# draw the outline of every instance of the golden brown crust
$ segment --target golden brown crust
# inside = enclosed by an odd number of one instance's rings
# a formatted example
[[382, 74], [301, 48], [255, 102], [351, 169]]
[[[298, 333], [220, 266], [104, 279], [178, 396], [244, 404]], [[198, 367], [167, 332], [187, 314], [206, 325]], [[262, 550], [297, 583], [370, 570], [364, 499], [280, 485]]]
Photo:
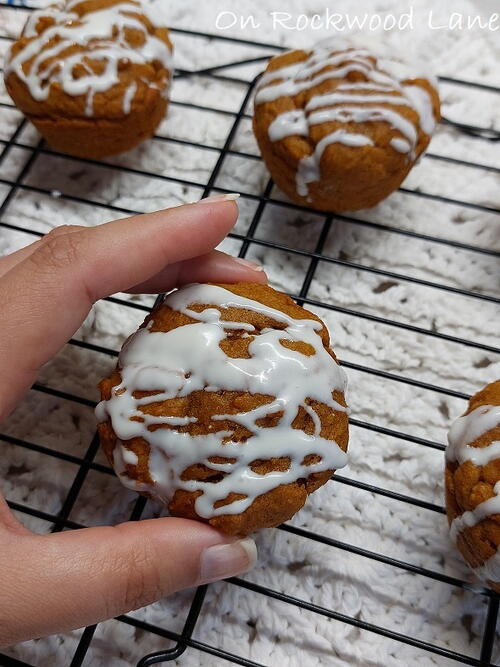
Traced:
[[[199, 435], [225, 430], [231, 431], [231, 439], [243, 441], [252, 434], [234, 421], [213, 419], [214, 415], [230, 415], [272, 402], [273, 396], [234, 391], [202, 391], [193, 392], [185, 397], [148, 403], [142, 410], [153, 415], [196, 416], [197, 421], [175, 429]], [[240, 514], [226, 514], [209, 519], [208, 523], [225, 533], [237, 535], [246, 535], [261, 528], [275, 526], [292, 517], [303, 505], [309, 493], [326, 483], [334, 471], [327, 470], [279, 487], [256, 498], [250, 507]], [[298, 306], [293, 300], [265, 285], [246, 283], [239, 283], [232, 285], [220, 285], [233, 293], [248, 297], [279, 310], [295, 318], [321, 320], [315, 315]], [[324, 404], [308, 399], [308, 403], [316, 412], [321, 422], [321, 437], [336, 442], [344, 452], [348, 448], [348, 418], [345, 412], [333, 410]], [[121, 443], [136, 454], [138, 461], [136, 465], [126, 464], [126, 475], [137, 482], [151, 484], [149, 473], [149, 445], [143, 438], [135, 438]], [[192, 318], [171, 309], [165, 303], [146, 318], [143, 326], [151, 322], [151, 331], [166, 331], [193, 322]], [[206, 521], [196, 514], [195, 501], [199, 493], [178, 489], [167, 507], [172, 515]], [[251, 322], [257, 330], [271, 326], [277, 328], [283, 325], [258, 312], [232, 307], [221, 311], [223, 320]], [[109, 420], [98, 425], [103, 450], [112, 464], [117, 439]], [[257, 460], [252, 463], [252, 469], [262, 474], [277, 470], [287, 470], [289, 459], [269, 456], [266, 460]], [[211, 470], [201, 463], [190, 467], [181, 474], [182, 479], [211, 480], [216, 481], [222, 473]], [[115, 370], [111, 376], [102, 380], [100, 386], [102, 400], [109, 400], [112, 388], [121, 382], [120, 370]], [[315, 427], [311, 416], [304, 410], [299, 410], [292, 427], [312, 433]], [[248, 356], [247, 348], [239, 348], [242, 331], [236, 331], [230, 341], [230, 356]], [[261, 419], [259, 425], [272, 428], [279, 417], [278, 413]], [[324, 325], [320, 332], [324, 345], [330, 352], [328, 331]], [[346, 406], [342, 391], [335, 391], [333, 397], [340, 405]], [[304, 461], [308, 465], [318, 461], [313, 454]], [[211, 304], [190, 306], [194, 310], [202, 310]], [[311, 354], [309, 346], [303, 342], [302, 353]], [[237, 498], [231, 497], [219, 502], [219, 507]], [[224, 462], [222, 456], [212, 462]]]
[[[374, 206], [398, 188], [429, 143], [430, 137], [420, 129], [414, 159], [408, 160], [408, 154], [396, 151], [389, 144], [392, 138], [400, 137], [399, 133], [384, 122], [348, 122], [332, 121], [311, 126], [309, 137], [295, 135], [276, 141], [271, 141], [268, 133], [269, 127], [279, 114], [296, 109], [303, 109], [308, 101], [314, 96], [332, 92], [343, 83], [365, 81], [365, 76], [360, 71], [351, 71], [345, 77], [326, 80], [292, 97], [281, 97], [275, 100], [256, 104], [253, 119], [253, 129], [263, 158], [276, 184], [291, 199], [299, 204], [321, 210], [337, 212], [360, 209]], [[326, 148], [321, 159], [321, 181], [308, 183], [308, 196], [300, 196], [297, 191], [296, 178], [297, 166], [300, 160], [309, 155], [320, 140], [339, 128], [370, 137], [376, 145], [351, 147], [338, 143], [333, 143]], [[312, 53], [299, 50], [288, 52], [270, 60], [266, 73], [307, 59]], [[439, 94], [426, 78], [416, 78], [402, 82], [422, 86], [430, 95], [436, 120], [440, 118]], [[410, 106], [397, 106], [397, 112], [419, 127], [418, 113]], [[381, 102], [384, 107], [395, 106]], [[333, 67], [327, 66], [324, 71]]]
[[[496, 459], [483, 466], [478, 466], [467, 460], [462, 464], [447, 461], [445, 471], [445, 491], [447, 515], [449, 523], [466, 511], [474, 510], [480, 503], [494, 496], [494, 486], [500, 479], [500, 459]], [[457, 547], [472, 569], [480, 566], [497, 552], [500, 542], [500, 514], [493, 514], [473, 526], [464, 528], [459, 534], [457, 540]], [[500, 380], [497, 380], [473, 396], [464, 415], [483, 405], [500, 405]], [[482, 435], [470, 444], [473, 447], [485, 447], [500, 439], [500, 425]], [[500, 593], [500, 583], [489, 582], [493, 589]]]
[[[170, 74], [160, 62], [134, 63], [123, 58], [119, 64], [119, 82], [103, 91], [96, 92], [92, 99], [92, 116], [86, 113], [88, 102], [87, 95], [68, 95], [58, 83], [51, 83], [47, 100], [37, 100], [33, 98], [27, 85], [12, 71], [6, 77], [5, 83], [8, 92], [16, 105], [33, 123], [44, 137], [51, 148], [77, 156], [96, 159], [131, 149], [152, 135], [166, 113], [168, 101], [165, 97], [165, 90]], [[154, 27], [141, 9], [137, 0], [127, 0], [131, 6], [129, 14], [141, 22], [149, 35], [153, 35], [172, 49], [167, 27]], [[63, 51], [57, 59], [63, 60], [76, 53], [89, 53], [85, 63], [97, 73], [102, 72], [103, 62], [92, 58], [92, 40], [86, 45], [73, 45]], [[70, 10], [81, 16], [96, 10], [118, 5], [123, 0], [84, 0]], [[125, 32], [127, 43], [132, 47], [139, 47], [144, 38], [140, 31], [126, 28]], [[11, 58], [25, 48], [35, 37], [21, 35], [11, 48]], [[132, 83], [136, 86], [129, 113], [124, 112], [124, 95]], [[45, 16], [38, 21], [37, 30], [41, 33], [52, 26], [54, 20]], [[44, 62], [45, 67], [56, 64], [56, 58], [47, 58]], [[33, 58], [24, 65], [23, 70], [28, 74]], [[45, 48], [52, 46], [54, 40], [50, 40]], [[81, 76], [86, 74], [82, 67]]]

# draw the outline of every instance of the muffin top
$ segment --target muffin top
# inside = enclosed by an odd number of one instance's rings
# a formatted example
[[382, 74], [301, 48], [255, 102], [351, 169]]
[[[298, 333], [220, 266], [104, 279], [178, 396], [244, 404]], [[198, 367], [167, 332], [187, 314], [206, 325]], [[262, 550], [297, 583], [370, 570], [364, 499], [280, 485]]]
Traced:
[[[196, 494], [195, 509], [198, 516], [207, 519], [224, 514], [239, 514], [249, 508], [255, 499], [281, 485], [293, 483], [312, 474], [336, 469], [346, 464], [347, 420], [344, 398], [345, 376], [329, 347], [329, 333], [322, 322], [284, 295], [264, 285], [241, 283], [234, 285], [191, 285], [170, 294], [161, 307], [154, 311], [140, 330], [129, 339], [122, 350], [115, 374], [101, 383], [102, 400], [96, 412], [99, 421], [110, 424], [118, 441], [112, 459], [125, 484], [169, 503], [178, 488]], [[142, 456], [146, 444], [147, 456]]]
[[439, 117], [439, 100], [433, 77], [415, 75], [404, 63], [381, 58], [368, 49], [355, 47], [342, 40], [334, 40], [329, 44], [311, 51], [294, 50], [272, 59], [258, 85], [255, 98], [256, 112], [254, 118], [257, 129], [265, 133], [271, 142], [276, 142], [276, 151], [285, 159], [299, 159], [296, 177], [296, 193], [304, 198], [308, 193], [308, 183], [320, 180], [320, 162], [326, 149], [335, 143], [350, 147], [371, 147], [375, 151], [381, 148], [387, 149], [399, 155], [402, 166], [415, 160], [425, 147]]
[[449, 444], [446, 451], [447, 470], [446, 475], [447, 499], [447, 510], [450, 523], [450, 534], [469, 563], [475, 570], [477, 576], [482, 579], [500, 582], [500, 557], [497, 552], [500, 541], [500, 380], [488, 385], [480, 392], [473, 396], [464, 415], [455, 421], [449, 432]]
[[172, 70], [172, 46], [166, 28], [152, 6], [144, 4], [139, 0], [61, 0], [48, 7], [31, 13], [20, 38], [10, 48], [5, 60], [5, 79], [8, 90], [19, 108], [28, 115], [49, 116], [53, 115], [114, 118], [126, 115], [137, 105], [144, 104], [153, 95], [167, 96]]

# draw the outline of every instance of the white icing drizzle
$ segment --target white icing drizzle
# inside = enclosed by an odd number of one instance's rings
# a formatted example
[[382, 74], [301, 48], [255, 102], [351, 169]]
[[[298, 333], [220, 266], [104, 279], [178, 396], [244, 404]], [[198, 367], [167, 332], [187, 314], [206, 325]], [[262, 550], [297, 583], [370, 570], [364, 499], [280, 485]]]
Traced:
[[[309, 78], [318, 74], [326, 67], [334, 67], [338, 65], [343, 65], [346, 60], [345, 53], [341, 52], [334, 55], [330, 55], [329, 51], [321, 49], [313, 54], [300, 69], [300, 76], [296, 78], [301, 81]], [[366, 66], [367, 60], [370, 56], [370, 52], [364, 48], [351, 51], [349, 60], [360, 64]]]
[[[332, 55], [332, 49], [322, 48], [312, 52], [307, 59], [266, 73], [260, 80], [255, 99], [256, 105], [275, 100], [285, 96], [291, 97], [329, 80], [341, 79], [351, 72], [361, 73], [367, 80], [341, 83], [330, 92], [312, 97], [305, 105], [304, 109], [282, 112], [270, 125], [267, 131], [272, 142], [296, 135], [308, 137], [311, 126], [334, 121], [345, 123], [373, 121], [384, 121], [400, 133], [402, 137], [393, 137], [388, 144], [396, 151], [407, 154], [409, 160], [414, 160], [418, 137], [418, 127], [398, 111], [397, 107], [411, 107], [419, 116], [418, 126], [428, 135], [432, 134], [436, 123], [429, 93], [421, 86], [401, 83], [405, 78], [409, 78], [405, 69], [391, 68], [389, 61], [379, 61], [378, 65], [381, 69], [376, 69], [377, 57], [366, 49], [352, 48]], [[311, 154], [299, 162], [296, 175], [297, 194], [306, 197], [308, 193], [307, 183], [320, 180], [320, 162], [326, 147], [334, 143], [341, 143], [352, 146], [375, 145], [371, 138], [363, 142], [358, 139], [361, 135], [350, 130], [337, 128], [319, 142]], [[350, 134], [355, 137], [351, 144], [346, 136]], [[380, 104], [391, 104], [389, 108]]]
[[411, 144], [407, 140], [400, 138], [394, 138], [390, 140], [390, 144], [396, 151], [404, 153], [408, 153], [411, 149]]
[[418, 137], [415, 127], [410, 121], [392, 109], [384, 107], [377, 107], [365, 106], [361, 107], [351, 106], [340, 106], [316, 111], [307, 118], [310, 125], [320, 124], [333, 121], [350, 122], [382, 121], [386, 122], [403, 134], [412, 147], [415, 148]]
[[[118, 4], [89, 12], [79, 16], [74, 10], [83, 0], [59, 1], [56, 6], [31, 12], [22, 36], [33, 38], [14, 56], [9, 51], [5, 65], [5, 76], [14, 73], [24, 82], [33, 98], [39, 102], [48, 99], [52, 84], [59, 84], [66, 94], [73, 96], [86, 95], [85, 113], [89, 116], [93, 115], [93, 98], [96, 93], [107, 91], [119, 83], [119, 61], [143, 64], [159, 61], [169, 73], [162, 85], [163, 90], [168, 88], [172, 71], [172, 54], [167, 44], [149, 32], [143, 22], [131, 14], [142, 13], [142, 5], [126, 0]], [[125, 39], [127, 29], [141, 32], [144, 42], [139, 46], [132, 47]], [[131, 92], [131, 87], [138, 84], [134, 83], [125, 92], [123, 102], [124, 113], [129, 113], [131, 100], [136, 91]], [[51, 17], [55, 23], [38, 34], [35, 28], [42, 17]], [[97, 74], [88, 63], [89, 59], [103, 64], [103, 71]], [[83, 48], [80, 52], [65, 56], [64, 51], [75, 45]], [[83, 68], [86, 74], [77, 78], [74, 73], [76, 67]], [[45, 64], [49, 58], [56, 58], [50, 65]], [[148, 12], [148, 19], [154, 16]]]
[[[100, 423], [109, 418], [120, 442], [140, 436], [150, 444], [149, 470], [154, 486], [139, 484], [122, 474], [124, 484], [139, 491], [146, 490], [168, 503], [178, 488], [203, 492], [195, 501], [196, 512], [204, 518], [243, 512], [257, 497], [280, 485], [308, 477], [310, 473], [340, 468], [346, 464], [347, 456], [335, 442], [321, 437], [321, 421], [305, 399], [316, 400], [326, 404], [333, 410], [347, 411], [332, 399], [333, 390], [345, 391], [346, 381], [344, 372], [326, 351], [319, 335], [320, 323], [310, 319], [295, 319], [280, 311], [216, 286], [206, 285], [189, 285], [169, 295], [165, 301], [171, 308], [192, 317], [196, 322], [165, 332], [152, 332], [149, 327], [141, 329], [128, 339], [120, 354], [118, 363], [122, 378], [121, 384], [114, 388], [111, 400], [100, 402], [95, 411]], [[245, 426], [253, 434], [244, 442], [231, 441], [232, 431], [226, 430], [197, 436], [167, 428], [149, 429], [159, 424], [180, 425], [195, 421], [195, 417], [159, 417], [143, 413], [140, 407], [170, 398], [186, 396], [197, 390], [216, 391], [221, 389], [274, 396], [272, 402], [246, 412], [212, 417]], [[251, 324], [221, 320], [221, 310], [230, 307], [244, 308], [268, 316], [283, 329], [266, 328], [257, 334]], [[219, 345], [231, 331], [240, 329], [256, 335], [247, 348], [251, 358], [229, 358]], [[226, 474], [220, 482], [186, 481], [180, 479], [182, 472], [197, 462]], [[251, 470], [253, 460], [287, 456], [290, 460], [289, 469], [261, 475]], [[291, 427], [301, 405], [315, 422], [313, 436]], [[315, 354], [308, 356], [284, 347], [281, 340], [306, 342], [314, 348]], [[284, 413], [277, 426], [265, 428], [256, 423], [259, 419], [278, 412]], [[221, 507], [213, 506], [232, 492], [246, 497]], [[132, 395], [137, 390], [162, 392], [156, 395], [138, 399]], [[302, 462], [308, 454], [318, 454], [322, 460], [307, 466]], [[114, 463], [118, 473], [122, 473], [124, 456], [121, 450]], [[194, 312], [189, 306], [196, 303], [213, 305], [200, 312]], [[234, 462], [212, 463], [209, 457], [235, 458]], [[144, 421], [130, 421], [135, 415]]]
[[411, 106], [411, 102], [401, 95], [381, 94], [346, 94], [345, 89], [340, 91], [336, 90], [335, 92], [322, 95], [313, 96], [306, 105], [306, 110], [309, 111], [320, 107], [341, 104], [364, 103], [362, 104], [373, 103], [386, 103], [393, 104], [397, 106]]
[[[500, 457], [500, 441], [493, 441], [485, 447], [475, 447], [470, 445], [485, 434], [500, 425], [500, 405], [483, 405], [474, 409], [468, 414], [456, 419], [450, 429], [448, 436], [448, 446], [446, 450], [446, 461], [462, 464], [469, 461], [478, 466], [484, 466]], [[450, 528], [450, 538], [455, 541], [462, 530], [467, 527], [472, 527], [493, 514], [500, 514], [500, 480], [493, 487], [495, 495], [479, 504], [472, 511], [466, 511], [452, 521]], [[500, 558], [497, 553], [475, 570], [476, 575], [482, 580], [500, 581]]]
[[270, 125], [268, 131], [271, 141], [277, 141], [291, 135], [297, 135], [308, 136], [309, 128], [305, 114], [301, 108], [296, 110], [288, 111], [277, 116]]
[[494, 514], [500, 514], [500, 481], [495, 484], [493, 489], [495, 494], [494, 496], [480, 503], [472, 510], [464, 512], [453, 520], [450, 527], [450, 537], [455, 542], [460, 532], [467, 527], [472, 527], [476, 525], [481, 521]]
[[370, 81], [371, 82], [353, 82], [345, 83], [338, 85], [335, 89], [336, 91], [355, 90], [364, 90], [386, 92], [393, 92], [393, 85], [390, 83], [385, 84], [381, 83], [378, 84]]
[[89, 89], [86, 96], [85, 113], [86, 116], [92, 116], [93, 114], [93, 103], [94, 93], [93, 89]]
[[457, 461], [460, 465], [469, 460], [476, 465], [485, 465], [496, 458], [500, 458], [500, 441], [495, 441], [484, 447], [473, 447], [469, 445], [489, 431], [500, 425], [500, 405], [483, 405], [476, 408], [466, 415], [457, 418], [451, 427], [448, 436], [448, 446], [446, 450], [446, 460], [450, 462]]
[[129, 449], [125, 448], [122, 443], [117, 443], [117, 447], [121, 447], [121, 458], [124, 464], [133, 465], [137, 465], [138, 461], [139, 461], [138, 456], [134, 452]]
[[417, 85], [404, 85], [404, 91], [406, 95], [411, 101], [419, 116], [420, 124], [422, 129], [426, 134], [431, 135], [435, 128], [436, 122], [430, 101], [429, 93], [423, 88]]
[[126, 90], [124, 94], [122, 107], [124, 114], [129, 115], [131, 108], [131, 104], [137, 90], [137, 82], [133, 81]]
[[[257, 104], [268, 101], [273, 101], [281, 97], [298, 95], [297, 94], [330, 79], [340, 78], [344, 77], [351, 72], [360, 72], [368, 76], [369, 68], [356, 63], [351, 63], [343, 67], [325, 71], [309, 80], [296, 79], [294, 80], [286, 80], [281, 83], [272, 86], [262, 87], [262, 81], [255, 98]], [[281, 70], [275, 70], [272, 74], [277, 74]], [[280, 78], [284, 74], [282, 71]]]

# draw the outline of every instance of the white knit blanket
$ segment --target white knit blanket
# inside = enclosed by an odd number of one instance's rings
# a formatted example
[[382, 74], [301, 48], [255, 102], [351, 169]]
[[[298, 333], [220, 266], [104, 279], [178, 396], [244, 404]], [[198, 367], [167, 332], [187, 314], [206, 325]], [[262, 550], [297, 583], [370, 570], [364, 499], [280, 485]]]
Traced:
[[[444, 647], [478, 657], [487, 598], [319, 542], [273, 529], [258, 534], [259, 564], [245, 579], [328, 609]], [[266, 665], [391, 667], [453, 664], [448, 659], [223, 582], [210, 586], [193, 638]], [[447, 575], [475, 580], [449, 540], [444, 515], [337, 482], [331, 482], [312, 496], [292, 525]], [[199, 199], [202, 188], [40, 154], [23, 182], [53, 191], [52, 196], [20, 188], [10, 200], [1, 221], [41, 232], [66, 223], [94, 225], [119, 216], [109, 208], [66, 200], [61, 193], [127, 209], [148, 211]], [[493, 303], [366, 271], [319, 262], [308, 295], [312, 299], [490, 345], [498, 345], [498, 307]], [[314, 308], [328, 322], [337, 354], [346, 361], [470, 394], [500, 376], [499, 355], [350, 315]], [[494, 257], [339, 220], [333, 223], [323, 251], [325, 255], [457, 288], [499, 295], [498, 262]], [[427, 23], [429, 9], [435, 9], [435, 24], [445, 24], [451, 12], [476, 13], [488, 4], [457, 0], [452, 3], [414, 1], [414, 30], [367, 33], [369, 40], [381, 39], [398, 53], [414, 53], [430, 63], [438, 74], [500, 86], [500, 77], [494, 45], [500, 34], [479, 30], [432, 30]], [[443, 443], [450, 420], [462, 412], [466, 402], [441, 393], [353, 370], [349, 372], [349, 401], [355, 419]], [[349, 465], [341, 475], [417, 498], [443, 505], [443, 454], [438, 450], [352, 426]], [[374, 209], [355, 213], [356, 218], [481, 247], [500, 249], [499, 215], [398, 192]], [[299, 13], [325, 15], [321, 0], [288, 0], [287, 5], [266, 0], [217, 0], [211, 3], [185, 0], [164, 4], [170, 26], [216, 32], [216, 16], [223, 11], [254, 17], [260, 28], [219, 30], [219, 34], [294, 46], [309, 46], [335, 32], [324, 28], [299, 31], [272, 25], [271, 11], [286, 9], [296, 19]], [[84, 456], [95, 429], [92, 408], [33, 390], [0, 431], [75, 456]], [[56, 514], [78, 470], [77, 465], [2, 442], [0, 487], [10, 500]], [[496, 172], [423, 158], [403, 187], [500, 209], [500, 177]], [[217, 159], [218, 152], [155, 140], [109, 162], [204, 184]], [[172, 645], [158, 636], [113, 620], [99, 625], [85, 660], [85, 667], [133, 666], [143, 654]], [[69, 345], [41, 372], [41, 383], [96, 401], [98, 380], [110, 371], [115, 359]], [[69, 519], [89, 526], [127, 520], [136, 497], [111, 476], [90, 470]], [[309, 251], [314, 250], [324, 218], [268, 204], [256, 237]], [[173, 105], [158, 134], [221, 148], [233, 117]], [[500, 129], [499, 94], [445, 83], [441, 87], [444, 115], [457, 121]], [[267, 54], [271, 50], [174, 34], [176, 66], [191, 70]], [[141, 322], [144, 312], [102, 301], [96, 305], [77, 336], [118, 350], [124, 338]], [[172, 100], [237, 111], [246, 89], [243, 85], [198, 77], [175, 80]], [[273, 286], [298, 294], [310, 259], [252, 243], [247, 257], [263, 262]], [[429, 151], [500, 168], [498, 146], [440, 126]], [[68, 666], [82, 631], [13, 646], [9, 653], [38, 667]], [[269, 175], [261, 162], [228, 155], [216, 184], [245, 193], [261, 193]], [[193, 592], [187, 591], [132, 614], [140, 619], [179, 632], [182, 628]], [[394, 0], [335, 0], [335, 11], [352, 15], [408, 11], [411, 5]], [[13, 146], [0, 167], [1, 179], [16, 179], [31, 151]], [[8, 253], [35, 240], [31, 234], [0, 227], [0, 253]], [[0, 33], [16, 37], [24, 19], [24, 11], [1, 9]], [[191, 648], [175, 663], [187, 667], [227, 664], [220, 659]], [[234, 150], [257, 153], [249, 118], [243, 118], [233, 145]], [[0, 138], [9, 139], [22, 118], [15, 109], [0, 107]], [[242, 196], [237, 232], [245, 233], [256, 207], [256, 202]], [[50, 530], [50, 523], [18, 514], [27, 525], [41, 532]], [[39, 138], [28, 125], [16, 141], [32, 146]], [[224, 72], [250, 79], [262, 64]], [[228, 240], [221, 247], [236, 254], [241, 241]], [[0, 183], [0, 203], [10, 189]], [[132, 297], [135, 302], [152, 303], [151, 297]], [[0, 102], [9, 102], [2, 86]], [[10, 42], [0, 39], [1, 50]]]

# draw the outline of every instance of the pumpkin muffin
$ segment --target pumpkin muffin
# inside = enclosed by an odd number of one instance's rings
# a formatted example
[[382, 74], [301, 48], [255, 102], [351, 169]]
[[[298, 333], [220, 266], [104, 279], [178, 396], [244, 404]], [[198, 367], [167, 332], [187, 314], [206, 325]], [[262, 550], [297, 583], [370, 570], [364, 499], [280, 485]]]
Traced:
[[500, 542], [500, 380], [496, 380], [473, 396], [464, 415], [455, 421], [449, 432], [449, 443], [446, 453], [445, 486], [446, 490], [446, 506], [451, 536], [459, 550], [478, 578], [487, 583], [500, 594], [500, 556], [498, 549]]
[[169, 88], [172, 72], [172, 47], [168, 31], [152, 7], [138, 0], [61, 0], [48, 8], [32, 11], [19, 39], [13, 44], [6, 56], [4, 77], [7, 90], [16, 105], [38, 129], [51, 148], [77, 156], [97, 159], [131, 149], [154, 134], [167, 109]]
[[289, 519], [302, 507], [309, 494], [327, 482], [335, 470], [345, 464], [348, 439], [348, 419], [345, 398], [345, 376], [331, 349], [327, 328], [317, 316], [303, 309], [287, 296], [261, 284], [241, 283], [229, 285], [189, 285], [170, 294], [146, 319], [141, 328], [124, 343], [115, 372], [100, 383], [102, 400], [96, 411], [102, 447], [124, 485], [166, 504], [171, 515], [204, 521], [228, 534], [245, 536], [261, 528], [275, 526]]
[[263, 158], [276, 184], [292, 201], [316, 209], [334, 212], [372, 207], [397, 189], [428, 145], [436, 123], [440, 117], [439, 97], [433, 78], [413, 73], [402, 63], [379, 57], [367, 49], [354, 47], [341, 40], [332, 40], [330, 44], [311, 51], [296, 50], [287, 52], [271, 59], [257, 87], [254, 107], [253, 128]]

